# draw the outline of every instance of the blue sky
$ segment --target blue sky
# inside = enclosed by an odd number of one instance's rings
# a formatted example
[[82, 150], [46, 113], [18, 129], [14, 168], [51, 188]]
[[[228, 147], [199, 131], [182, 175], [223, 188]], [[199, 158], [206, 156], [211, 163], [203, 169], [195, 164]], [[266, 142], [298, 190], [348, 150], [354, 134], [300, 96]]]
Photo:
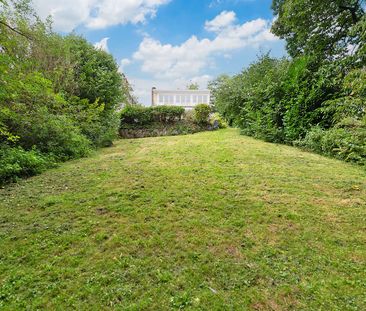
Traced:
[[55, 30], [64, 33], [74, 31], [86, 37], [90, 42], [112, 54], [135, 89], [135, 94], [144, 105], [150, 104], [150, 92], [152, 86], [167, 89], [183, 89], [191, 81], [199, 83], [201, 88], [205, 88], [208, 81], [223, 73], [235, 74], [254, 61], [259, 54], [270, 50], [272, 55], [278, 57], [285, 55], [284, 43], [269, 32], [273, 17], [271, 9], [271, 0], [65, 0], [61, 1], [45, 0], [33, 0], [35, 8], [41, 17], [53, 16]]

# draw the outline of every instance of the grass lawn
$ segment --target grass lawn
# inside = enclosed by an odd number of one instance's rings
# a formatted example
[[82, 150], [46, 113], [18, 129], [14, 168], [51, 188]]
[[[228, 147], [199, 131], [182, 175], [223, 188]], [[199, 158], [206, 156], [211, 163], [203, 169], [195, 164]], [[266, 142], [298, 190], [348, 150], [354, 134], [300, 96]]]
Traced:
[[285, 146], [267, 143], [242, 136], [234, 128], [191, 135], [118, 141], [114, 147], [102, 150], [90, 158], [72, 161], [38, 176], [0, 189], [0, 310], [38, 309], [59, 310], [166, 310], [183, 308], [193, 310], [366, 310], [366, 169]]

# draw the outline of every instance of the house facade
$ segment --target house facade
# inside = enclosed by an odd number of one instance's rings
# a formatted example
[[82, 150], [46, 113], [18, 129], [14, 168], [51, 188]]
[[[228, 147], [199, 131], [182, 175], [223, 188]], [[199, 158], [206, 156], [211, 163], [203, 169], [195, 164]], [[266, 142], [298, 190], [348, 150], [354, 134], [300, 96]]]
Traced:
[[210, 104], [210, 90], [178, 90], [174, 91], [170, 90], [159, 90], [155, 88], [152, 88], [152, 106], [166, 105], [179, 106], [183, 107], [187, 110], [193, 109], [196, 105], [201, 104]]

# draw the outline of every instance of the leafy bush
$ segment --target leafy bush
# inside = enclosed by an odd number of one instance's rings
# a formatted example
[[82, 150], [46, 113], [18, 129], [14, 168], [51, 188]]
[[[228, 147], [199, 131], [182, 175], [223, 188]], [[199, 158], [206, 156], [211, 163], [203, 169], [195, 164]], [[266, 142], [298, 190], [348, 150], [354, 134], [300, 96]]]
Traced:
[[177, 106], [165, 106], [145, 107], [137, 105], [129, 105], [124, 108], [121, 112], [120, 119], [121, 117], [121, 128], [123, 128], [130, 125], [136, 127], [146, 126], [152, 124], [153, 122], [166, 123], [174, 122], [182, 119], [184, 112], [184, 108]]
[[155, 121], [168, 123], [166, 122], [173, 122], [181, 119], [185, 111], [186, 110], [182, 107], [178, 106], [173, 106], [161, 105], [163, 106], [159, 106], [151, 107], [154, 117]]
[[63, 115], [57, 115], [49, 114], [46, 109], [42, 109], [21, 118], [24, 122], [18, 125], [17, 129], [13, 129], [13, 133], [19, 136], [18, 144], [25, 149], [29, 150], [35, 147], [43, 153], [49, 153], [54, 155], [58, 160], [63, 161], [74, 158], [78, 158], [89, 155], [91, 148], [91, 141], [81, 133], [81, 129], [74, 124], [70, 117]]
[[209, 118], [209, 121], [211, 125], [214, 125], [215, 121], [218, 123], [218, 127], [221, 129], [229, 127], [228, 126], [227, 122], [224, 119], [220, 114], [216, 112], [216, 113], [211, 114]]
[[124, 125], [129, 125], [140, 126], [147, 125], [152, 123], [154, 119], [153, 117], [152, 110], [150, 107], [145, 107], [137, 105], [129, 105], [122, 109], [122, 110], [120, 114], [121, 125], [121, 129]]
[[295, 144], [306, 149], [338, 158], [347, 161], [356, 162], [360, 164], [366, 165], [366, 122], [362, 122], [355, 120], [345, 120], [344, 122], [337, 125], [336, 127], [325, 130], [318, 127], [312, 128], [307, 134], [304, 139], [295, 142]]
[[23, 177], [28, 177], [39, 173], [50, 167], [55, 166], [55, 161], [51, 156], [47, 156], [34, 149], [26, 152], [23, 148], [19, 147], [11, 147], [4, 144], [0, 146], [0, 185], [10, 182], [14, 181], [18, 178]]
[[194, 111], [194, 118], [196, 123], [199, 124], [207, 124], [209, 119], [209, 117], [211, 110], [210, 106], [206, 104], [199, 104], [195, 106]]
[[81, 100], [77, 97], [73, 99], [73, 110], [77, 110], [77, 113], [73, 114], [73, 119], [81, 130], [81, 133], [87, 137], [95, 147], [102, 147], [111, 146], [113, 141], [117, 136], [119, 124], [119, 114], [112, 110], [105, 110], [104, 104], [100, 105], [98, 101], [93, 104], [89, 104], [89, 101], [85, 99]]
[[[118, 112], [110, 111], [105, 113], [103, 117], [100, 118], [99, 122], [95, 122], [94, 124], [89, 125], [87, 133], [84, 134], [90, 139], [96, 147], [108, 147], [113, 145], [113, 140], [117, 138], [119, 125], [120, 122]], [[92, 137], [91, 134], [95, 134]]]

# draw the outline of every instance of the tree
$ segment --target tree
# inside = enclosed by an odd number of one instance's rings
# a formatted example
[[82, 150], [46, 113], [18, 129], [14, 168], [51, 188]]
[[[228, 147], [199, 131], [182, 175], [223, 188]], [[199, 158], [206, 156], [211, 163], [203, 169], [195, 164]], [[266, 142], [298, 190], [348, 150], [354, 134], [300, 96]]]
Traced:
[[111, 55], [96, 49], [84, 39], [74, 35], [62, 36], [53, 32], [51, 20], [41, 21], [31, 7], [29, 0], [0, 0], [0, 165], [4, 170], [0, 170], [0, 185], [5, 180], [13, 180], [18, 176], [29, 176], [56, 162], [87, 155], [92, 147], [110, 145], [118, 130], [118, 119], [116, 109], [120, 101], [128, 90], [122, 83], [122, 77], [118, 70], [118, 65]]
[[361, 20], [364, 15], [365, 0], [273, 0], [272, 6], [274, 14], [278, 16], [272, 27], [272, 32], [281, 38], [286, 40], [287, 50], [292, 57], [314, 54], [320, 56], [325, 59], [331, 59], [335, 57], [342, 57], [347, 55], [349, 47], [356, 46], [360, 43], [361, 37], [360, 32], [350, 32]]
[[188, 83], [187, 88], [189, 90], [199, 90], [199, 86], [198, 83], [193, 83], [193, 82], [189, 84]]
[[122, 98], [122, 76], [118, 70], [118, 66], [112, 55], [109, 54], [101, 50], [96, 49], [82, 37], [74, 35], [69, 35], [66, 39], [71, 44], [71, 53], [75, 59], [76, 65], [74, 72], [74, 78], [77, 82], [78, 88], [75, 95], [81, 98], [85, 98], [89, 100], [89, 102], [93, 103], [97, 100], [104, 104], [107, 110], [114, 109], [121, 100]]

